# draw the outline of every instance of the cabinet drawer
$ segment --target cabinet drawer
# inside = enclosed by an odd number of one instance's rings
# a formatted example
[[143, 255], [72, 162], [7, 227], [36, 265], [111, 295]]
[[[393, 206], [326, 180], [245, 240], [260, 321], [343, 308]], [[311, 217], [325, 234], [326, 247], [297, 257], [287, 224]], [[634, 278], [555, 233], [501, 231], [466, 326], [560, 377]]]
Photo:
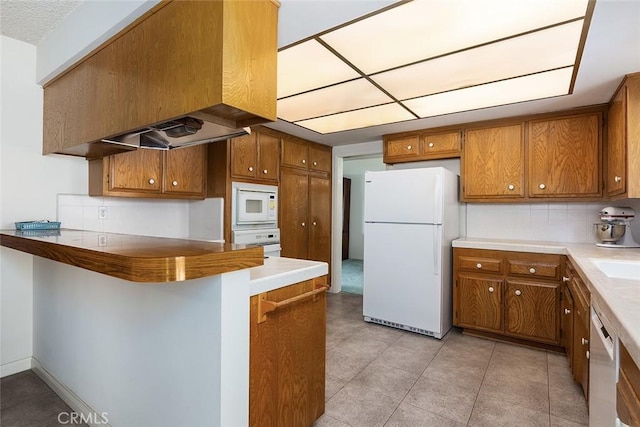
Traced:
[[449, 132], [451, 133], [437, 134], [425, 134], [424, 136], [422, 150], [423, 154], [427, 156], [445, 154], [457, 154], [459, 155], [461, 147], [460, 142], [460, 132]]
[[500, 274], [502, 273], [502, 259], [498, 258], [494, 258], [477, 256], [471, 256], [459, 255], [457, 266], [461, 270], [479, 272], [495, 273]]
[[532, 261], [526, 260], [521, 260], [507, 259], [507, 274], [510, 275], [524, 276], [553, 279], [560, 279], [560, 264], [559, 259], [555, 262]]

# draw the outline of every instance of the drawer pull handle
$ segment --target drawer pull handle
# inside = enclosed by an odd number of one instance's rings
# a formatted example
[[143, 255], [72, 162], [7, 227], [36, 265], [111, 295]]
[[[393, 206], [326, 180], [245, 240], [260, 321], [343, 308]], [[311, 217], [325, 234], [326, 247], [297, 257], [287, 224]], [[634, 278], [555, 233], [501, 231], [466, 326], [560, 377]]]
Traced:
[[302, 161], [302, 164], [306, 164], [306, 160], [304, 158]]
[[411, 150], [412, 148], [411, 144], [410, 146], [409, 144], [407, 147], [408, 150]]
[[571, 310], [567, 308], [564, 309], [564, 314], [567, 315], [571, 313]]
[[508, 187], [509, 190], [513, 190], [515, 189], [515, 185], [511, 184], [509, 184]]
[[477, 263], [476, 267], [479, 269], [483, 268], [482, 267], [482, 264], [481, 263]]
[[581, 338], [581, 342], [583, 346], [586, 345], [588, 345], [589, 342], [590, 341], [584, 338]]
[[151, 178], [148, 180], [148, 182], [150, 185], [154, 185], [155, 183], [155, 179]]
[[268, 174], [268, 170], [266, 169], [265, 169], [263, 170], [263, 174], [266, 174], [264, 175]]
[[618, 183], [622, 181], [622, 177], [619, 176], [615, 176], [614, 179], [615, 182]]
[[493, 287], [489, 287], [488, 290], [491, 294], [492, 293], [494, 292], [494, 288]]
[[535, 274], [536, 272], [535, 268], [530, 268], [529, 271], [531, 274]]
[[427, 145], [431, 148], [435, 147], [434, 146], [434, 143], [432, 142], [431, 142]]
[[585, 354], [587, 360], [591, 359], [590, 358], [590, 353], [588, 349]]
[[306, 225], [305, 222], [302, 222], [301, 225], [303, 227], [307, 226]]
[[317, 222], [315, 221], [313, 221], [312, 225], [315, 226], [317, 225]]
[[521, 290], [516, 290], [515, 293], [516, 296], [521, 296], [522, 294]]
[[570, 280], [570, 278], [565, 276], [563, 276], [562, 279], [563, 282], [569, 282]]
[[317, 166], [317, 162], [315, 160], [313, 163], [313, 166]]
[[267, 320], [267, 314], [278, 309], [285, 307], [295, 302], [315, 296], [328, 290], [329, 286], [325, 285], [318, 288], [297, 296], [278, 302], [267, 300], [267, 293], [263, 293], [259, 295], [258, 304], [258, 323], [261, 323]]

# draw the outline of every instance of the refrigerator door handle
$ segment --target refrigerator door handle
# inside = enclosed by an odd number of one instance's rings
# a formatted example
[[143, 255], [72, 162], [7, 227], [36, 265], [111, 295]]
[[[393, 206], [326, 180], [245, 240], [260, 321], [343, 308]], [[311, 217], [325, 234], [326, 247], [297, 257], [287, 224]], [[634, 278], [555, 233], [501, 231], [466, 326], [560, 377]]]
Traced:
[[442, 209], [443, 211], [442, 201], [443, 197], [442, 193], [443, 189], [442, 175], [435, 175], [435, 186], [433, 194], [434, 196], [434, 202], [433, 206], [434, 212], [434, 224], [442, 224], [443, 220], [442, 216], [443, 214]]
[[433, 241], [433, 245], [434, 267], [434, 275], [440, 275], [440, 259], [441, 245], [440, 240], [442, 229], [442, 225], [435, 225], [435, 231]]

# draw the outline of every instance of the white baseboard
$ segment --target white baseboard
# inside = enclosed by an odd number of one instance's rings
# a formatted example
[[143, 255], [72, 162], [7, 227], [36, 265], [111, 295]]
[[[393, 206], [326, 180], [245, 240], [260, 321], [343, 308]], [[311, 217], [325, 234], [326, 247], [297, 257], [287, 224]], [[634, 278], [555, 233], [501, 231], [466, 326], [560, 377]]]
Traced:
[[32, 365], [32, 357], [28, 357], [19, 360], [0, 365], [0, 378], [3, 378], [7, 376], [31, 369]]
[[65, 385], [57, 380], [51, 373], [47, 371], [37, 359], [33, 356], [31, 367], [35, 374], [39, 377], [75, 412], [84, 416], [83, 422], [92, 427], [111, 427], [107, 420], [101, 418], [101, 413], [91, 407]]

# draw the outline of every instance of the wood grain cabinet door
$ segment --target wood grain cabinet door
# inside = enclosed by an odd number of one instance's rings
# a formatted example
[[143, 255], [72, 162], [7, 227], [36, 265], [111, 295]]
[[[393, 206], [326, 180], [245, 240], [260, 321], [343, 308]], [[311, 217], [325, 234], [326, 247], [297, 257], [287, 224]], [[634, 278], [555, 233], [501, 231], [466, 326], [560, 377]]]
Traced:
[[559, 344], [559, 313], [560, 309], [559, 300], [559, 285], [555, 283], [541, 283], [513, 281], [507, 280], [505, 291], [505, 334], [513, 336], [553, 344]]
[[309, 178], [309, 215], [310, 219], [309, 238], [309, 258], [313, 260], [326, 262], [329, 263], [331, 259], [331, 187], [329, 179], [311, 176]]
[[291, 138], [282, 139], [281, 165], [305, 169], [308, 169], [309, 155], [309, 147], [307, 142]]
[[231, 177], [248, 178], [255, 178], [258, 167], [256, 133], [252, 134], [230, 139], [231, 163]]
[[561, 310], [560, 317], [561, 315], [561, 344], [565, 349], [570, 365], [573, 365], [573, 337], [574, 333], [573, 330], [574, 304], [572, 296], [568, 286], [564, 285], [562, 293]]
[[609, 196], [621, 194], [626, 191], [627, 172], [626, 169], [626, 148], [627, 144], [626, 125], [627, 89], [624, 85], [612, 100], [609, 108], [607, 129], [608, 133], [607, 146], [607, 176], [606, 181]]
[[275, 183], [278, 179], [279, 171], [280, 139], [269, 135], [257, 134], [257, 145], [258, 169], [256, 172], [256, 178], [260, 180], [274, 181]]
[[460, 155], [461, 143], [461, 135], [459, 131], [454, 132], [433, 134], [427, 134], [423, 135], [422, 152], [423, 155], [428, 158], [455, 157]]
[[108, 180], [109, 191], [114, 191], [123, 192], [129, 191], [139, 193], [160, 193], [162, 189], [162, 171], [163, 163], [162, 158], [163, 152], [158, 150], [144, 149], [140, 149], [130, 152], [109, 156], [110, 168]]
[[519, 198], [525, 196], [524, 183], [524, 151], [523, 128], [521, 124], [507, 126], [467, 130], [462, 155], [462, 175], [463, 199]]
[[309, 231], [308, 216], [308, 172], [289, 168], [281, 168], [279, 194], [279, 210], [280, 214], [279, 223], [281, 231], [281, 256], [286, 257], [307, 259], [309, 251], [308, 246]]
[[419, 157], [420, 153], [419, 136], [412, 136], [404, 138], [391, 140], [386, 140], [384, 146], [384, 163], [394, 163], [395, 160], [410, 159]]
[[332, 168], [331, 169], [332, 160], [331, 153], [331, 149], [322, 148], [314, 144], [309, 146], [309, 159], [310, 157], [309, 169], [317, 171], [330, 173]]
[[529, 197], [598, 197], [602, 195], [601, 174], [601, 158], [600, 113], [546, 120], [532, 121], [529, 125], [528, 151], [529, 155]]
[[167, 151], [165, 159], [164, 188], [164, 192], [170, 194], [179, 194], [201, 196], [203, 199], [205, 194], [206, 164], [206, 145], [195, 146]]
[[502, 297], [503, 283], [502, 279], [487, 278], [483, 278], [464, 275], [459, 275], [456, 281], [456, 285], [454, 295], [454, 325], [461, 327], [466, 327], [495, 332], [502, 332], [503, 328], [503, 313]]

